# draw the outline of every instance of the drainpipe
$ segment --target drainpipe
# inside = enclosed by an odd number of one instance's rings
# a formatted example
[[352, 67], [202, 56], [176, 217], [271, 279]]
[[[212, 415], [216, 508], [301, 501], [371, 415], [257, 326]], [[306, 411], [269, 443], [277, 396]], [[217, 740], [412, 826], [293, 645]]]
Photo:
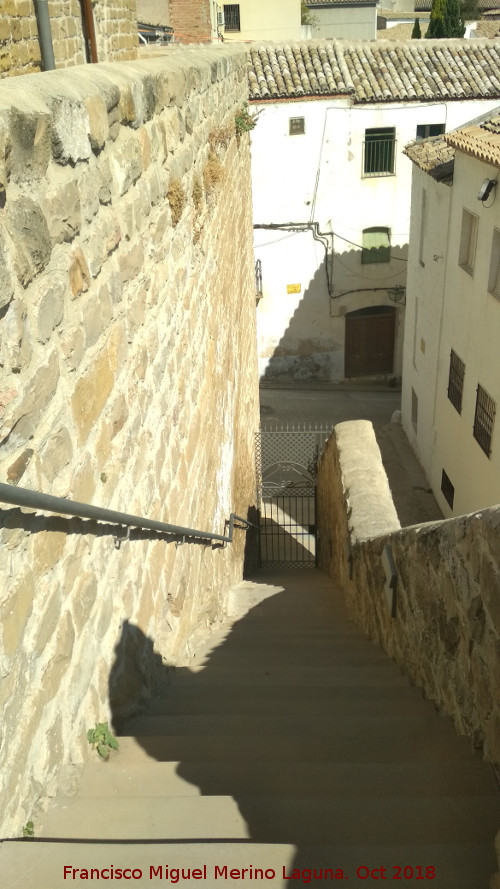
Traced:
[[46, 71], [55, 69], [55, 62], [54, 58], [48, 6], [48, 0], [35, 0], [35, 10], [43, 69]]
[[86, 38], [88, 42], [90, 53], [90, 61], [93, 63], [98, 63], [96, 38], [92, 6], [92, 0], [81, 0], [83, 16], [83, 21]]

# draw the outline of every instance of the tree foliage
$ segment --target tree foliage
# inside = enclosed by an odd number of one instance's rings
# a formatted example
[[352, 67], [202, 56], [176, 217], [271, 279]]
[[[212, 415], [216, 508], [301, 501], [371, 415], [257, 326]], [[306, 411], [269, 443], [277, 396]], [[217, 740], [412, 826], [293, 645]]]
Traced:
[[[463, 5], [461, 0], [433, 0], [429, 26], [425, 36], [433, 39], [463, 37], [465, 32], [465, 22]], [[470, 0], [470, 2], [476, 2], [476, 0]]]
[[418, 16], [415, 20], [411, 36], [412, 39], [419, 39], [422, 37], [420, 25]]
[[301, 25], [310, 25], [314, 26], [318, 24], [318, 20], [317, 16], [313, 15], [310, 10], [305, 1], [306, 0], [301, 0]]

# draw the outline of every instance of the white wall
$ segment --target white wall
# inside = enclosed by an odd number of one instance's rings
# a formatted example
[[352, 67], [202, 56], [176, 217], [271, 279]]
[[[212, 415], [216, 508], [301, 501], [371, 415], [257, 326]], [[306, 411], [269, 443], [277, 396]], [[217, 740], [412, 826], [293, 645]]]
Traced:
[[[406, 255], [409, 233], [412, 163], [401, 153], [404, 146], [415, 138], [417, 124], [447, 123], [447, 130], [495, 106], [495, 102], [454, 103], [358, 106], [351, 107], [347, 99], [269, 103], [254, 106], [261, 113], [252, 136], [252, 160], [254, 224], [317, 221], [322, 232], [333, 233], [333, 300], [329, 299], [323, 266], [324, 250], [309, 233], [290, 236], [286, 231], [255, 229], [255, 253], [262, 263], [264, 297], [258, 308], [260, 374], [306, 379], [338, 380], [343, 378], [345, 323], [346, 312], [377, 305], [392, 305], [385, 288], [406, 282]], [[366, 128], [396, 126], [397, 155], [395, 176], [364, 178], [362, 174], [362, 147]], [[374, 226], [386, 226], [392, 229], [391, 263], [361, 265], [362, 230]], [[398, 306], [394, 374], [401, 375], [404, 307]], [[305, 135], [289, 136], [289, 118], [305, 117]], [[300, 295], [287, 293], [288, 284], [301, 284]], [[359, 291], [342, 296], [345, 291]]]
[[224, 37], [225, 41], [284, 40], [299, 40], [302, 35], [300, 0], [240, 0], [240, 32], [224, 31]]
[[[484, 178], [497, 178], [498, 169], [458, 152], [456, 156], [447, 259], [444, 308], [436, 390], [436, 443], [431, 476], [432, 485], [441, 503], [444, 499], [440, 492], [443, 467], [455, 488], [455, 495], [453, 512], [444, 501], [444, 514], [461, 514], [500, 502], [500, 415], [494, 428], [491, 458], [487, 456], [472, 435], [478, 382], [495, 401], [500, 412], [499, 344], [500, 340], [500, 301], [487, 292], [493, 229], [500, 228], [500, 202], [498, 198], [486, 209], [477, 198], [477, 192]], [[463, 206], [479, 216], [478, 239], [473, 278], [457, 264]], [[450, 351], [452, 347], [466, 364], [462, 409], [460, 415], [447, 397]]]
[[341, 4], [330, 8], [315, 8], [310, 10], [317, 20], [313, 32], [315, 38], [335, 38], [376, 40], [376, 6], [345, 6]]
[[[403, 357], [402, 410], [404, 430], [417, 455], [426, 475], [430, 479], [435, 439], [434, 419], [436, 383], [441, 327], [449, 216], [452, 190], [451, 186], [436, 181], [430, 176], [414, 165], [412, 186], [410, 240], [408, 256], [407, 297]], [[412, 422], [412, 388], [418, 399], [418, 413], [416, 430]], [[425, 210], [422, 202], [425, 191]]]

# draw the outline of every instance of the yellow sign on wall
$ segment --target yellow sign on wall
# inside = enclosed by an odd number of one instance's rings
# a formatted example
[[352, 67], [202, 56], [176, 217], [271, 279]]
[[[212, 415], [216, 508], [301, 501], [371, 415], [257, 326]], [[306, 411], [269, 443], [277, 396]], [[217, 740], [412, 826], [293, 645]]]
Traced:
[[301, 291], [301, 285], [299, 284], [288, 284], [287, 287], [287, 292], [288, 294], [295, 293], [300, 293]]

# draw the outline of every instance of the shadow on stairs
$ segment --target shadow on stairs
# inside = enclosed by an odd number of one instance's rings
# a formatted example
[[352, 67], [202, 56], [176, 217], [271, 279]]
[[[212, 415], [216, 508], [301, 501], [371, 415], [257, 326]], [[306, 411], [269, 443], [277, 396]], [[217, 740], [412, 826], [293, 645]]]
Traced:
[[[475, 757], [466, 738], [456, 737], [450, 720], [438, 714], [381, 650], [363, 635], [347, 617], [340, 592], [318, 571], [269, 572], [244, 582], [230, 596], [228, 622], [199, 649], [192, 663], [177, 670], [145, 713], [132, 720], [124, 728], [119, 751], [108, 763], [93, 762], [86, 765], [79, 790], [73, 797], [55, 799], [48, 813], [40, 842], [4, 843], [0, 852], [0, 872], [8, 889], [55, 889], [80, 882], [82, 869], [99, 871], [99, 879], [116, 879], [116, 869], [129, 869], [134, 886], [177, 883], [179, 886], [240, 886], [242, 880], [282, 887], [348, 881], [349, 886], [370, 886], [376, 880], [401, 880], [404, 885], [432, 885], [433, 889], [486, 889], [495, 869], [494, 835], [500, 823], [500, 798], [490, 767]], [[102, 869], [115, 868], [114, 877], [101, 877]]]

